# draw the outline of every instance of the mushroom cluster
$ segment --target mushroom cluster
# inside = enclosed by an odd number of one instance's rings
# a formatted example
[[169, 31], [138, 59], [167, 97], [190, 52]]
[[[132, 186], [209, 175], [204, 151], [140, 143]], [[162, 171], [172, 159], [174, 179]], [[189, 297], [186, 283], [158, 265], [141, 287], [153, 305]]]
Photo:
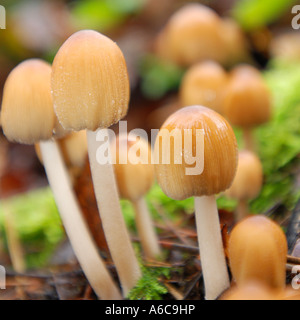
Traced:
[[84, 220], [78, 203], [74, 193], [69, 175], [61, 152], [56, 142], [53, 138], [53, 132], [55, 125], [55, 116], [51, 94], [51, 65], [39, 59], [31, 59], [23, 62], [16, 67], [10, 74], [7, 79], [5, 84], [2, 105], [2, 121], [3, 131], [8, 140], [25, 144], [32, 144], [39, 143], [41, 155], [50, 185], [65, 228], [77, 258], [87, 278], [98, 296], [104, 299], [120, 299], [121, 295], [117, 286], [108, 271], [101, 257], [98, 252], [97, 248]]

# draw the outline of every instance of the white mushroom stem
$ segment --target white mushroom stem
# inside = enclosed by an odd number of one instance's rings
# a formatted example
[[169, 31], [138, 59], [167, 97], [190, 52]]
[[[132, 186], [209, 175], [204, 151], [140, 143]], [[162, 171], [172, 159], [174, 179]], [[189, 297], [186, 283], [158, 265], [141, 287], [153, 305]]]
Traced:
[[[122, 213], [120, 205], [118, 191], [113, 166], [111, 159], [109, 141], [97, 141], [97, 133], [99, 132], [102, 137], [106, 136], [109, 140], [108, 130], [104, 129], [100, 129], [94, 132], [87, 130], [88, 150], [92, 177], [94, 186], [94, 190], [103, 227], [107, 243], [119, 277], [125, 298], [129, 292], [136, 284], [141, 275], [141, 271], [137, 259], [135, 255], [129, 235]], [[105, 149], [107, 154], [103, 160], [103, 152], [97, 152], [98, 148], [101, 150]]]
[[215, 198], [214, 196], [203, 196], [201, 197], [195, 197], [195, 212], [198, 240], [202, 270], [204, 279], [206, 300], [213, 300], [215, 299], [230, 286], [229, 278], [222, 240], [220, 229], [220, 225], [218, 211]]
[[25, 272], [26, 268], [23, 249], [20, 240], [18, 233], [16, 229], [16, 225], [13, 213], [8, 204], [4, 200], [3, 205], [3, 209], [4, 215], [3, 214], [4, 222], [4, 227], [6, 235], [9, 252], [13, 268], [16, 272], [21, 273]]
[[238, 204], [235, 213], [235, 218], [236, 222], [240, 221], [248, 215], [249, 215], [249, 211], [248, 204], [247, 200], [243, 199], [239, 199], [241, 200], [238, 200]]
[[59, 149], [55, 141], [40, 142], [40, 146], [45, 169], [62, 221], [71, 244], [75, 254], [81, 266], [83, 271], [96, 294], [103, 300], [116, 300], [122, 299], [120, 292], [110, 275], [103, 261], [100, 256], [94, 241], [91, 236], [81, 212], [80, 207], [73, 191], [65, 165]]
[[256, 148], [253, 136], [253, 134], [252, 130], [248, 128], [244, 128], [243, 131], [243, 136], [245, 148], [247, 150], [255, 152]]
[[135, 211], [136, 219], [135, 217], [137, 230], [139, 235], [142, 247], [146, 258], [151, 259], [158, 258], [161, 254], [161, 250], [158, 241], [157, 235], [155, 231], [147, 204], [143, 197], [135, 201], [132, 201]]

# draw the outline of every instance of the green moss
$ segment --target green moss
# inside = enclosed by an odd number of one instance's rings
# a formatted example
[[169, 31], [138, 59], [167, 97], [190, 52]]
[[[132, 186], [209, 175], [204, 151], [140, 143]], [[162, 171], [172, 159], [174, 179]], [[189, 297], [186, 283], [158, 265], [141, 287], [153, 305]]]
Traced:
[[59, 242], [64, 238], [64, 231], [61, 222], [51, 190], [46, 188], [31, 192], [5, 200], [5, 207], [0, 202], [0, 225], [4, 235], [5, 233], [3, 222], [3, 212], [4, 208], [9, 208], [10, 214], [14, 214], [15, 227], [19, 235], [21, 242], [24, 247], [26, 254], [27, 268], [37, 268], [45, 265]]

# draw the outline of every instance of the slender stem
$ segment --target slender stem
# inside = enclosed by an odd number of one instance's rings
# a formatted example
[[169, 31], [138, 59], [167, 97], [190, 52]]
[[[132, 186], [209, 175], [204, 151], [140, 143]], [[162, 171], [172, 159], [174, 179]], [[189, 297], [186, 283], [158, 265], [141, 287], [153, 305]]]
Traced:
[[198, 240], [203, 275], [205, 287], [206, 297], [207, 300], [211, 300], [215, 299], [230, 286], [229, 278], [220, 229], [220, 225], [217, 206], [216, 205], [216, 201], [214, 196], [204, 196], [200, 197], [195, 197], [195, 211]]
[[255, 152], [256, 147], [254, 142], [252, 130], [247, 128], [244, 128], [243, 131], [243, 135], [244, 139], [245, 149], [251, 151]]
[[[87, 131], [88, 146], [88, 150], [95, 195], [99, 211], [101, 217], [103, 228], [109, 249], [117, 270], [125, 298], [128, 293], [136, 284], [141, 275], [141, 271], [131, 243], [128, 231], [126, 227], [120, 206], [118, 192], [113, 166], [111, 162], [109, 140], [105, 142], [101, 141], [97, 141], [97, 133], [102, 130], [101, 134], [108, 137], [108, 131], [100, 128], [97, 132]], [[107, 156], [104, 162], [103, 160], [104, 155], [97, 151], [99, 147], [100, 151], [106, 145]], [[101, 160], [102, 164], [99, 163]]]
[[161, 254], [161, 249], [158, 242], [158, 238], [153, 225], [149, 210], [148, 211], [147, 203], [143, 197], [132, 202], [135, 210], [136, 218], [136, 224], [138, 232], [144, 253], [145, 253], [145, 257], [149, 259], [153, 259], [158, 258]]
[[48, 178], [48, 180], [53, 192], [55, 200], [68, 236], [76, 256], [88, 280], [95, 292], [101, 299], [110, 300], [122, 299], [121, 295], [99, 254], [97, 248], [84, 220], [77, 200], [72, 189], [69, 177], [59, 149], [55, 141], [40, 142], [40, 145], [45, 168]]
[[25, 266], [24, 254], [23, 250], [16, 228], [14, 216], [7, 203], [4, 200], [3, 204], [4, 218], [4, 226], [7, 238], [8, 247], [9, 249], [9, 253], [11, 260], [13, 268], [16, 272], [21, 273], [25, 272], [26, 267]]
[[248, 204], [247, 200], [241, 199], [238, 202], [238, 204], [235, 213], [235, 218], [236, 222], [240, 221], [248, 215], [249, 215], [249, 211]]

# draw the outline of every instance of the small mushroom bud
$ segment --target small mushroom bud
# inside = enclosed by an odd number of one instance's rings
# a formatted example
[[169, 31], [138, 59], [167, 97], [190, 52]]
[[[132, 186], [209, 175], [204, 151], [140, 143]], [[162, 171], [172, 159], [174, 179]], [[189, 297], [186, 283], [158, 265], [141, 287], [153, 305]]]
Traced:
[[219, 61], [223, 59], [223, 54], [222, 50], [224, 43], [222, 36], [222, 29], [221, 20], [217, 14], [210, 8], [199, 4], [187, 4], [172, 15], [164, 29], [160, 34], [157, 43], [157, 54], [165, 58], [171, 59], [174, 63], [185, 66], [189, 66], [200, 61], [209, 59]]
[[195, 197], [195, 213], [199, 246], [206, 293], [206, 299], [216, 299], [229, 285], [229, 280], [222, 242], [218, 212], [214, 195], [229, 188], [235, 175], [237, 163], [237, 145], [234, 133], [227, 121], [217, 113], [209, 108], [198, 106], [192, 106], [183, 108], [171, 115], [165, 122], [160, 130], [155, 143], [154, 153], [156, 178], [163, 191], [170, 197], [177, 200], [181, 200], [190, 197]]
[[281, 289], [285, 288], [286, 265], [287, 247], [287, 243], [285, 235], [277, 223], [264, 216], [258, 215], [246, 218], [237, 224], [233, 229], [230, 235], [228, 247], [230, 266], [233, 276], [238, 286], [244, 285], [250, 281], [256, 281], [275, 289]]
[[238, 200], [238, 206], [236, 212], [236, 220], [238, 221], [245, 217], [249, 214], [248, 201], [257, 197], [261, 190], [263, 182], [263, 172], [262, 165], [260, 159], [252, 152], [247, 150], [243, 150], [239, 152], [239, 158], [237, 170], [234, 180], [230, 188], [225, 192], [228, 197]]
[[[134, 287], [141, 276], [141, 271], [131, 243], [129, 235], [121, 210], [113, 168], [109, 151], [107, 159], [97, 151], [110, 143], [105, 141], [104, 135], [109, 138], [108, 127], [116, 123], [127, 114], [130, 90], [126, 63], [123, 55], [117, 44], [107, 37], [95, 31], [89, 30], [84, 30], [75, 33], [62, 45], [54, 59], [52, 71], [52, 94], [57, 118], [64, 129], [77, 131], [87, 129], [88, 151], [95, 194], [107, 243], [118, 273], [124, 296]], [[104, 139], [99, 138], [99, 134]]]
[[259, 71], [253, 67], [246, 65], [241, 65], [232, 70], [224, 98], [223, 111], [225, 116], [232, 125], [242, 128], [244, 135], [246, 148], [252, 150], [254, 149], [254, 145], [251, 131], [253, 127], [260, 125], [268, 121], [271, 116], [271, 95]]
[[[119, 191], [121, 197], [129, 200], [133, 205], [136, 215], [136, 223], [141, 242], [146, 258], [153, 259], [157, 258], [161, 253], [156, 233], [154, 229], [150, 213], [145, 200], [144, 197], [153, 185], [154, 181], [154, 169], [151, 160], [151, 156], [152, 152], [151, 147], [147, 141], [141, 138], [137, 141], [132, 141], [128, 140], [127, 135], [119, 135], [116, 140], [116, 146], [115, 155], [116, 163], [114, 167]], [[130, 151], [133, 147], [135, 151], [133, 155]], [[137, 157], [136, 152], [140, 155]]]
[[39, 59], [31, 59], [23, 62], [12, 70], [5, 83], [2, 107], [2, 120], [4, 133], [9, 140], [27, 144], [40, 143], [41, 154], [44, 161], [45, 170], [64, 226], [75, 254], [86, 276], [97, 295], [104, 299], [120, 299], [121, 297], [119, 290], [112, 279], [100, 255], [82, 216], [80, 208], [71, 185], [69, 177], [60, 151], [55, 140], [51, 139], [56, 120], [52, 102], [50, 82], [51, 78], [51, 65]]
[[202, 105], [210, 108], [222, 114], [222, 101], [224, 92], [227, 82], [227, 75], [224, 69], [217, 63], [212, 61], [204, 62], [192, 66], [186, 73], [183, 78], [180, 89], [180, 100], [182, 106], [198, 105]]

